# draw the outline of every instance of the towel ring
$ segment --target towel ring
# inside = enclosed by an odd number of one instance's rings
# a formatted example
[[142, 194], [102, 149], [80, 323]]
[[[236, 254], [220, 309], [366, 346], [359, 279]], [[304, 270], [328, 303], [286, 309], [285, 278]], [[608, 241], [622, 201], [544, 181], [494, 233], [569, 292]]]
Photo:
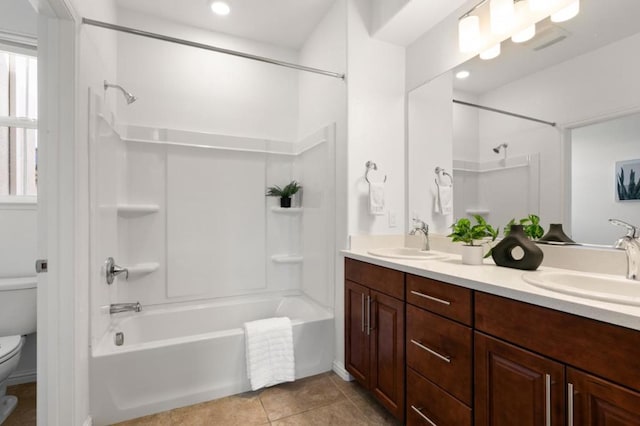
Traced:
[[[371, 170], [377, 171], [378, 169], [377, 164], [371, 161], [367, 161], [365, 165], [367, 169], [365, 175], [365, 180], [370, 184], [371, 182], [368, 177], [368, 175]], [[387, 175], [385, 173], [384, 179], [382, 183], [385, 183], [387, 179]]]
[[449, 178], [450, 182], [450, 186], [453, 186], [453, 180], [452, 175], [447, 172], [442, 168], [438, 166], [439, 167], [436, 167], [434, 171], [437, 177], [434, 179], [437, 186], [441, 186], [438, 178], [442, 173], [442, 176], [446, 176]]

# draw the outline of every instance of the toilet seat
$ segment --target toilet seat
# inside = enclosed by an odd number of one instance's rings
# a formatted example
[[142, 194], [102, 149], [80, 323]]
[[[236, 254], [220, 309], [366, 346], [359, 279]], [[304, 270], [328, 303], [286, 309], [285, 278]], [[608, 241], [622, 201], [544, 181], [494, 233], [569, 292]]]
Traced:
[[12, 358], [17, 353], [20, 351], [22, 344], [22, 340], [21, 336], [9, 336], [7, 337], [0, 337], [0, 364]]

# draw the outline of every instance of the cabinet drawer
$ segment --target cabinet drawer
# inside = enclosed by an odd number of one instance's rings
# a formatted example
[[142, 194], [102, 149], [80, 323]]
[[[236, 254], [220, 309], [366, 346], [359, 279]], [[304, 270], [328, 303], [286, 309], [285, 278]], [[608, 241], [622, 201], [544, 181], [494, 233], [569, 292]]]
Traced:
[[476, 329], [531, 350], [640, 391], [640, 358], [637, 353], [640, 346], [640, 332], [630, 329], [497, 296], [476, 292], [475, 297], [475, 319]]
[[470, 406], [472, 402], [472, 330], [468, 327], [407, 304], [406, 332], [407, 336], [406, 350], [407, 354], [407, 365]]
[[456, 399], [439, 388], [428, 380], [422, 377], [410, 368], [407, 368], [407, 425], [427, 425], [431, 426], [434, 424], [438, 426], [470, 426], [472, 419], [472, 410]]
[[472, 290], [430, 279], [413, 275], [407, 274], [406, 280], [407, 284], [406, 292], [407, 302], [465, 324], [471, 326], [473, 317], [472, 312]]
[[402, 272], [386, 268], [347, 258], [345, 258], [345, 278], [349, 280], [363, 285], [401, 300], [404, 300], [404, 273]]

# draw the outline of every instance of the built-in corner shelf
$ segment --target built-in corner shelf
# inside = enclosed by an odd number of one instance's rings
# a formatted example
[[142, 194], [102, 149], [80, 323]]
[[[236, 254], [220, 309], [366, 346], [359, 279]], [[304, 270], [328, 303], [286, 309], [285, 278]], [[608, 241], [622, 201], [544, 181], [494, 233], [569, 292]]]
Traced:
[[130, 266], [127, 268], [129, 272], [129, 278], [136, 278], [145, 275], [149, 274], [158, 270], [159, 268], [159, 263], [155, 262], [147, 262], [145, 263], [141, 263]]
[[303, 208], [301, 207], [282, 208], [282, 207], [273, 206], [271, 209], [274, 213], [295, 215], [300, 214], [303, 212]]
[[155, 204], [118, 204], [117, 207], [118, 216], [123, 217], [134, 217], [147, 215], [157, 213], [160, 209], [159, 205]]
[[485, 216], [489, 214], [491, 212], [487, 209], [466, 209], [465, 212], [469, 215], [476, 215]]
[[303, 261], [303, 256], [299, 255], [293, 255], [286, 254], [282, 255], [275, 255], [271, 256], [271, 260], [275, 263], [282, 264], [295, 264], [302, 263]]

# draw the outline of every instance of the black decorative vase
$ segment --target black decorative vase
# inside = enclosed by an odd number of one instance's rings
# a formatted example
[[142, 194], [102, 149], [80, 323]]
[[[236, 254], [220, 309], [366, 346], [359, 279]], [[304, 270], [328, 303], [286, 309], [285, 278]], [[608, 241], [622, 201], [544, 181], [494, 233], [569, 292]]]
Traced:
[[291, 198], [289, 197], [281, 197], [280, 200], [280, 204], [281, 208], [290, 208], [291, 206]]
[[[496, 265], [506, 267], [524, 270], [535, 270], [542, 263], [543, 257], [543, 252], [535, 243], [530, 240], [524, 232], [522, 225], [512, 225], [510, 229], [510, 233], [499, 242], [491, 251], [493, 259]], [[514, 257], [513, 253], [515, 248], [520, 248], [524, 254], [519, 258]]]
[[553, 242], [576, 243], [571, 238], [564, 233], [562, 226], [562, 224], [550, 224], [550, 228], [548, 232], [544, 236], [539, 239], [539, 241], [548, 242]]

